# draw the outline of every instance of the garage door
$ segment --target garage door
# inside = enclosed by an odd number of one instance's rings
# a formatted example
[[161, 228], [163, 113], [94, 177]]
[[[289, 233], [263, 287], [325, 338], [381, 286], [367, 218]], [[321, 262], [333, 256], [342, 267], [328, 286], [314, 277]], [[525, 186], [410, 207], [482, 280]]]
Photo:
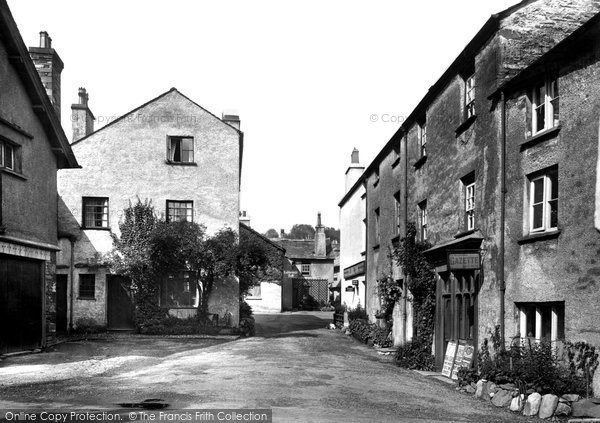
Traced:
[[42, 262], [4, 255], [0, 255], [0, 354], [33, 349], [41, 347], [42, 329], [42, 285], [41, 272]]

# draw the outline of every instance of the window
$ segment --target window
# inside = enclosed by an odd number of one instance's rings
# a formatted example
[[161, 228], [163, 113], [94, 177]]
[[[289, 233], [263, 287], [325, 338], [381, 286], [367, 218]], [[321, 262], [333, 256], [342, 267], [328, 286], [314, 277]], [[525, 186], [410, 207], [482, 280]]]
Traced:
[[427, 140], [427, 130], [426, 121], [423, 119], [421, 123], [420, 122], [418, 126], [419, 134], [419, 151], [420, 157], [424, 157], [427, 156], [426, 146]]
[[427, 203], [427, 199], [418, 204], [419, 210], [420, 235], [422, 241], [427, 240], [428, 232], [428, 222]]
[[6, 141], [0, 140], [0, 167], [15, 171], [20, 171], [20, 166], [18, 166], [18, 158], [16, 153], [18, 148], [17, 146]]
[[194, 272], [187, 271], [183, 271], [176, 274], [169, 275], [161, 281], [160, 294], [160, 305], [164, 307], [195, 307], [197, 295], [196, 284], [194, 276]]
[[475, 229], [475, 193], [476, 189], [474, 172], [462, 178], [461, 181], [463, 187], [464, 209], [464, 226], [467, 231]]
[[529, 178], [530, 182], [529, 203], [529, 224], [530, 232], [539, 232], [557, 229], [558, 225], [558, 168], [555, 167], [548, 170], [543, 173]]
[[378, 244], [380, 243], [380, 237], [381, 233], [380, 228], [380, 210], [381, 209], [377, 208], [374, 210], [375, 220], [375, 243]]
[[79, 274], [79, 298], [88, 299], [95, 299], [95, 274]]
[[533, 338], [537, 341], [548, 340], [555, 341], [564, 339], [564, 302], [556, 302], [554, 303], [527, 303], [517, 304], [519, 311], [519, 331], [522, 338], [528, 337]]
[[303, 276], [310, 276], [310, 264], [301, 264], [301, 272]]
[[194, 163], [194, 156], [193, 137], [169, 136], [168, 139], [167, 149], [168, 149], [167, 153], [168, 161], [175, 163]]
[[395, 229], [396, 233], [399, 233], [401, 224], [401, 202], [400, 191], [399, 191], [394, 194], [395, 213], [394, 217]]
[[559, 124], [559, 99], [558, 80], [554, 79], [547, 79], [547, 80], [535, 86], [532, 93], [532, 109], [531, 113], [532, 129], [533, 134], [555, 127]]
[[464, 102], [465, 118], [468, 119], [475, 116], [475, 78], [473, 74], [465, 79], [465, 91]]
[[108, 198], [102, 197], [83, 197], [83, 225], [84, 229], [109, 229]]
[[193, 220], [193, 201], [175, 201], [167, 200], [167, 222], [185, 221], [192, 222]]

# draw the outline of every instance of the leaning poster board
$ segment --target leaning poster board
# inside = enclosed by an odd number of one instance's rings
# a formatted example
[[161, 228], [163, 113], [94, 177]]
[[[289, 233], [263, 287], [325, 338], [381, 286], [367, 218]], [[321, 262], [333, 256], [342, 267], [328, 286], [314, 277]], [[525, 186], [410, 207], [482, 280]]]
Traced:
[[458, 377], [458, 371], [462, 368], [470, 368], [474, 353], [474, 346], [470, 345], [465, 341], [459, 341], [459, 343], [453, 365], [452, 369], [451, 378], [457, 381]]
[[457, 343], [454, 341], [449, 341], [447, 347], [446, 354], [444, 360], [442, 371], [442, 375], [449, 377], [451, 376], [452, 368], [457, 350]]

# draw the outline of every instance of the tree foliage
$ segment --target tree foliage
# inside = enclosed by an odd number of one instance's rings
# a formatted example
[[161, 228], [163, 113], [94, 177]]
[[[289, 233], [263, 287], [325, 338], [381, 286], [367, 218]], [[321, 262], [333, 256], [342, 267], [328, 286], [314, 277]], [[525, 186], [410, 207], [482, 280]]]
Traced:
[[289, 232], [286, 236], [286, 238], [291, 239], [314, 239], [315, 234], [315, 230], [313, 226], [308, 224], [294, 224]]
[[265, 232], [264, 236], [268, 238], [279, 238], [279, 234], [276, 229], [271, 228]]

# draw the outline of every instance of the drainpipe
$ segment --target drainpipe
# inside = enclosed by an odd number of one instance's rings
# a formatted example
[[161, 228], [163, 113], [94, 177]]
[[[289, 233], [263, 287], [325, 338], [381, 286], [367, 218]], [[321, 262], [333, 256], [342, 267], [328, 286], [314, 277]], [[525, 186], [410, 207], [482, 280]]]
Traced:
[[501, 348], [503, 351], [505, 348], [505, 291], [506, 289], [504, 268], [505, 264], [505, 232], [506, 220], [505, 213], [507, 188], [506, 190], [506, 101], [504, 91], [500, 93], [501, 121], [501, 199], [500, 222], [499, 269], [500, 291], [500, 326]]
[[3, 221], [2, 204], [3, 193], [2, 182], [2, 175], [0, 172], [0, 235], [2, 235], [4, 234], [6, 229], [5, 228], [3, 225]]
[[[404, 135], [405, 170], [404, 181], [404, 223], [404, 237], [408, 236], [407, 235], [408, 215], [408, 184], [407, 180], [408, 174], [408, 135], [406, 132]], [[407, 342], [407, 304], [408, 282], [409, 276], [405, 274], [403, 302], [403, 340], [406, 345]]]
[[72, 238], [70, 238], [71, 251], [70, 254], [70, 264], [69, 268], [70, 274], [69, 276], [70, 280], [70, 288], [69, 299], [70, 303], [69, 310], [69, 334], [71, 334], [73, 330], [73, 312], [74, 290], [74, 254], [75, 240]]

